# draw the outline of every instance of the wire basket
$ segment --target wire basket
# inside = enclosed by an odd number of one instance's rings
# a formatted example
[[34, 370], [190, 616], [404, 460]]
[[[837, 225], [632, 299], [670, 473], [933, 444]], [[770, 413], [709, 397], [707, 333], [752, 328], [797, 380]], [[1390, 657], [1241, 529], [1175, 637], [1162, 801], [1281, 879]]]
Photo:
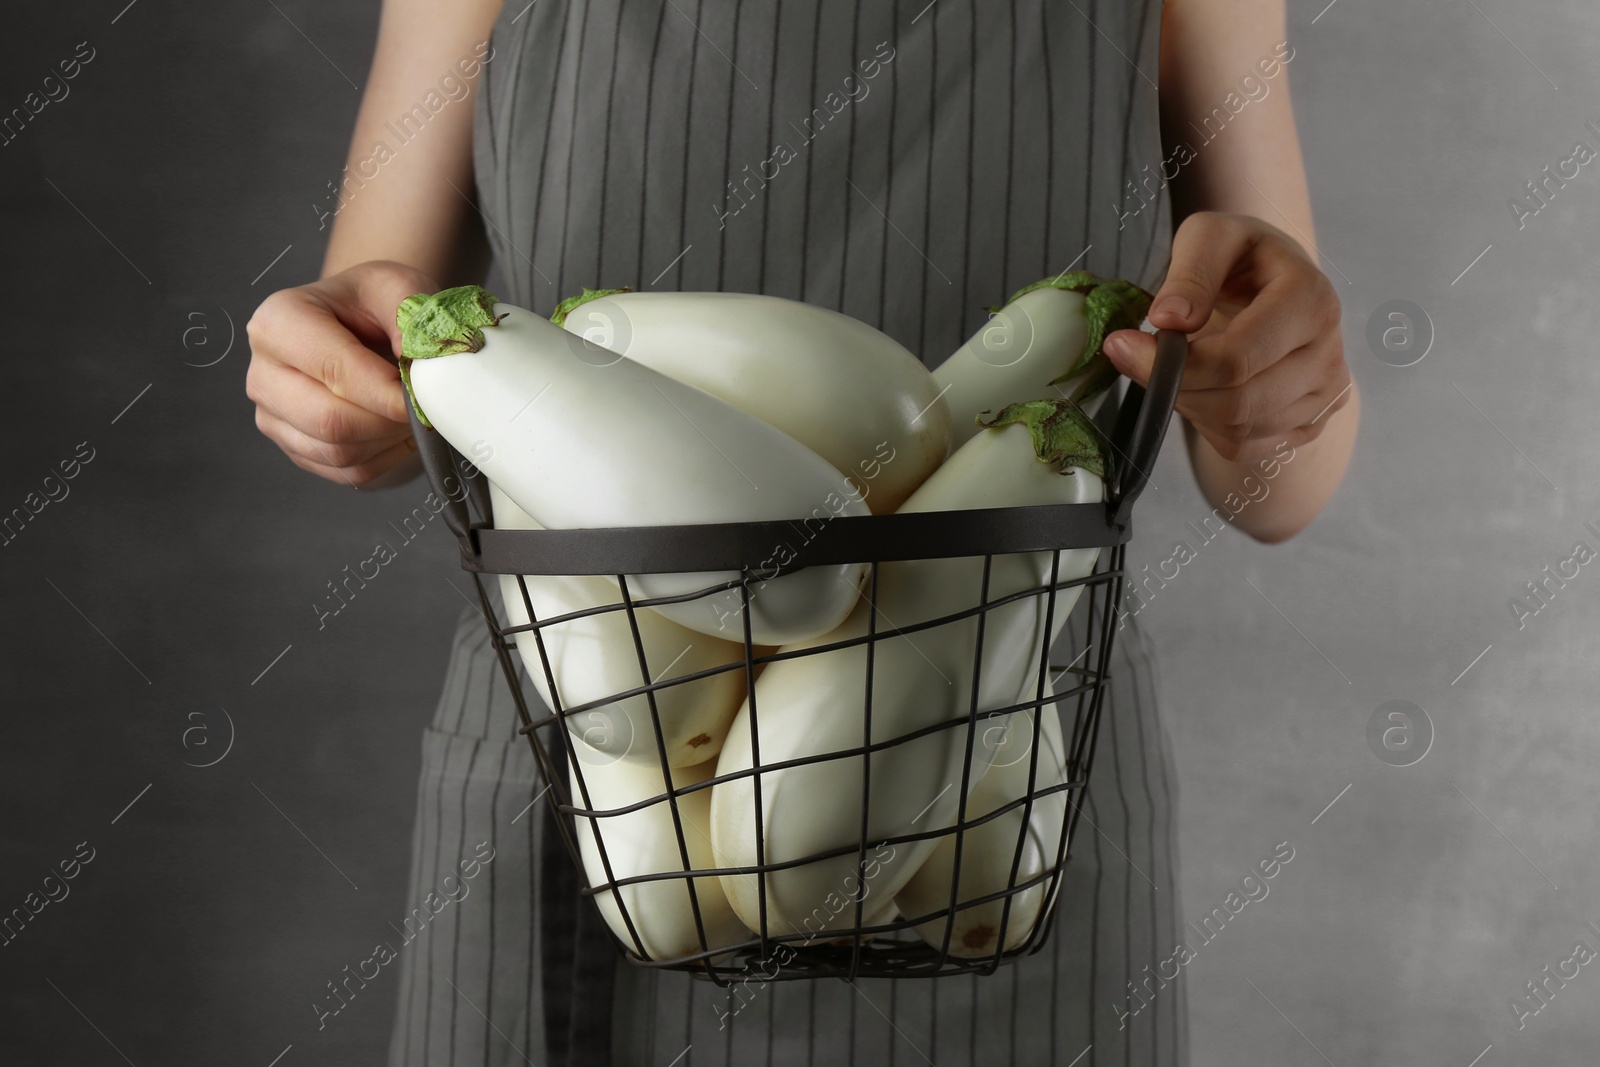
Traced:
[[[1041, 948], [1051, 931], [1057, 894], [1092, 765], [1122, 588], [1125, 545], [1131, 536], [1131, 511], [1160, 450], [1182, 375], [1187, 339], [1176, 331], [1160, 331], [1150, 386], [1129, 385], [1112, 433], [1104, 503], [834, 517], [781, 569], [760, 571], [766, 579], [818, 564], [867, 564], [863, 593], [876, 608], [880, 564], [893, 561], [982, 558], [982, 595], [970, 608], [898, 628], [880, 627], [874, 609], [864, 636], [782, 652], [751, 643], [751, 578], [795, 527], [784, 521], [576, 530], [494, 529], [488, 480], [462, 461], [441, 435], [412, 422], [423, 464], [474, 583], [493, 644], [553, 805], [556, 827], [578, 872], [582, 893], [610, 912], [610, 936], [632, 964], [688, 972], [721, 985], [830, 977], [931, 977], [993, 970]], [[770, 663], [860, 645], [865, 647], [866, 674], [860, 745], [774, 764], [761, 763], [757, 672]], [[972, 692], [966, 709], [942, 723], [885, 740], [872, 741], [873, 662], [882, 642], [976, 617]], [[859, 776], [862, 812], [856, 841], [779, 862], [768, 858], [763, 783], [778, 771], [836, 761]], [[705, 777], [677, 785], [658, 706], [667, 690], [720, 675], [742, 676], [753, 752], [750, 769]], [[884, 751], [946, 729], [965, 735], [955, 820], [896, 835], [869, 835], [874, 761]], [[738, 588], [744, 641], [727, 662], [656, 681], [641, 638], [640, 619], [651, 606], [725, 593]], [[592, 805], [593, 750], [573, 739], [579, 715], [642, 696], [654, 734], [637, 740], [665, 784], [659, 793], [609, 810]], [[614, 612], [625, 618], [638, 657], [638, 685], [599, 699], [564, 706], [546, 633], [565, 622]], [[1030, 598], [1045, 605], [1036, 679], [1015, 703], [979, 708], [978, 695], [985, 623], [996, 609]], [[754, 794], [755, 864], [717, 867], [691, 861], [700, 830], [683, 815], [694, 793], [748, 778]], [[913, 915], [883, 913], [882, 893], [868, 915], [870, 853], [905, 845], [921, 856], [945, 845], [951, 876], [946, 906]], [[786, 932], [770, 920], [769, 881], [787, 869], [854, 856], [856, 879], [835, 896], [826, 931]], [[976, 755], [990, 751], [988, 731], [1011, 723], [1025, 715], [1028, 771], [1026, 792], [978, 816], [967, 811]], [[608, 826], [657, 804], [669, 813], [679, 869], [618, 876], [616, 845], [606, 847]], [[960, 893], [964, 847], [975, 831], [1015, 810], [1022, 814], [1008, 880], [999, 889], [976, 897]], [[667, 881], [683, 886], [695, 936], [686, 951], [649, 951], [634, 887]], [[540, 619], [524, 576], [582, 576], [614, 578], [616, 601]], [[708, 940], [709, 888], [720, 877], [754, 879], [757, 918], [741, 941]], [[997, 556], [1050, 552], [1049, 582], [990, 600], [990, 575]], [[685, 594], [650, 599], [634, 596], [626, 575], [736, 571], [740, 577]], [[1059, 832], [1044, 843], [1046, 863], [1032, 878], [1017, 876], [1033, 811], [1065, 802]], [[993, 950], [975, 954], [952, 942], [962, 912], [997, 905], [1000, 917]], [[1057, 595], [1073, 587], [1083, 638], [1060, 667], [1051, 661]], [[1053, 785], [1039, 778], [1041, 728], [1059, 707], [1065, 771]], [[1100, 549], [1092, 573], [1068, 578], [1059, 573], [1063, 550]], [[522, 669], [518, 659], [541, 670], [551, 712]], [[1014, 910], [1030, 891], [1026, 936], [1017, 937]], [[916, 931], [943, 922], [937, 945]], [[523, 622], [511, 617], [509, 597], [520, 597]], [[1065, 683], [1048, 693], [1046, 676], [1058, 672]], [[586, 868], [579, 837], [586, 837], [594, 854]]]

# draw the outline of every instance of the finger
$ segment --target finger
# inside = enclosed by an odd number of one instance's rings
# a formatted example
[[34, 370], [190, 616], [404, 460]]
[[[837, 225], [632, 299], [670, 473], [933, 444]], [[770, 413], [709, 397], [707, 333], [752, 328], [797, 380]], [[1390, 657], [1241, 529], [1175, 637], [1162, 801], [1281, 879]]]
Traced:
[[1154, 335], [1138, 329], [1122, 329], [1107, 334], [1102, 344], [1102, 350], [1120, 373], [1142, 386], [1148, 385], [1157, 349], [1157, 340]]
[[[423, 472], [422, 461], [414, 448], [414, 442], [408, 439], [407, 443], [401, 446], [403, 450], [383, 472], [356, 486], [360, 491], [373, 491], [389, 488], [407, 483]], [[389, 462], [388, 457], [375, 457], [374, 462]]]
[[1219, 438], [1201, 426], [1193, 427], [1223, 459], [1238, 463], [1253, 463], [1277, 456], [1278, 451], [1285, 443], [1291, 448], [1301, 447], [1320, 436], [1326, 420], [1316, 423], [1299, 427], [1274, 437], [1265, 437], [1243, 442], [1237, 442]]
[[386, 339], [389, 357], [398, 359], [401, 349], [401, 337], [397, 321], [397, 312], [400, 304], [407, 298], [417, 293], [434, 294], [441, 287], [428, 274], [400, 263], [388, 261], [369, 265], [356, 276], [353, 305], [348, 309], [354, 312], [353, 318], [364, 318], [369, 325], [362, 329], [353, 329], [360, 323], [348, 322], [354, 332], [370, 345], [377, 336]]
[[272, 416], [266, 405], [257, 407], [256, 422], [258, 430], [278, 447], [293, 462], [302, 469], [310, 471], [331, 481], [341, 482], [356, 489], [357, 484], [343, 466], [336, 463], [321, 444], [305, 437], [310, 446], [302, 449], [294, 441], [280, 436], [278, 427], [288, 427], [287, 423]]
[[285, 452], [289, 459], [298, 467], [334, 483], [364, 490], [381, 488], [409, 480], [420, 467], [420, 461], [415, 452], [412, 441], [408, 439], [353, 467], [345, 468], [322, 463], [293, 452]]
[[1242, 224], [1237, 217], [1213, 212], [1198, 212], [1184, 219], [1172, 237], [1171, 262], [1165, 279], [1155, 295], [1148, 316], [1153, 326], [1193, 333], [1202, 328], [1210, 317], [1218, 295], [1235, 269], [1259, 237], [1259, 231]]
[[323, 465], [343, 469], [359, 465], [386, 451], [395, 445], [410, 439], [410, 434], [398, 435], [366, 442], [332, 444], [312, 438], [271, 412], [270, 408], [262, 407], [257, 410], [256, 424], [259, 430], [283, 450], [297, 454]]
[[1328, 335], [1337, 336], [1340, 311], [1339, 299], [1325, 276], [1309, 265], [1286, 264], [1283, 270], [1271, 274], [1249, 304], [1232, 317], [1224, 329], [1190, 342], [1184, 387], [1199, 390], [1238, 386], [1255, 378], [1293, 352]]
[[1340, 341], [1336, 336], [1318, 340], [1291, 353], [1242, 385], [1224, 388], [1202, 389], [1181, 388], [1174, 406], [1188, 417], [1224, 436], [1241, 439], [1272, 431], [1262, 427], [1275, 427], [1282, 414], [1306, 396], [1319, 397], [1325, 404], [1350, 380]]
[[257, 312], [267, 357], [296, 370], [322, 384], [332, 395], [398, 423], [407, 422], [406, 400], [397, 365], [371, 349], [339, 319], [333, 308], [321, 299], [291, 290], [268, 298]]
[[1349, 390], [1330, 388], [1304, 394], [1275, 413], [1255, 419], [1245, 425], [1220, 425], [1202, 413], [1180, 409], [1182, 414], [1199, 428], [1203, 428], [1213, 439], [1230, 441], [1236, 444], [1281, 439], [1285, 434], [1316, 423], [1315, 430], [1319, 433], [1328, 413], [1341, 407]]
[[1171, 261], [1165, 281], [1154, 296], [1148, 319], [1154, 326], [1194, 333], [1204, 327], [1224, 292], [1232, 287], [1230, 281], [1255, 273], [1255, 288], [1262, 288], [1268, 278], [1294, 264], [1309, 262], [1303, 251], [1282, 232], [1254, 217], [1214, 212], [1198, 212], [1187, 217], [1172, 236]]
[[328, 444], [342, 444], [391, 439], [410, 430], [409, 422], [398, 422], [330, 394], [324, 385], [296, 369], [264, 360], [247, 381], [247, 394], [254, 402], [268, 407], [271, 412], [308, 436]]

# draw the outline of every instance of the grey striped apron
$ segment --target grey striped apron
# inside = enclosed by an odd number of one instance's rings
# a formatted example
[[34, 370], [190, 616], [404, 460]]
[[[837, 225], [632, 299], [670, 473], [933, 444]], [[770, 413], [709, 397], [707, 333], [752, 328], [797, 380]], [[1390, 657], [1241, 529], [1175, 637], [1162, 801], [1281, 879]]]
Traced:
[[[543, 313], [582, 287], [766, 292], [835, 308], [884, 330], [933, 366], [960, 345], [1012, 290], [1070, 266], [1156, 285], [1164, 273], [1171, 225], [1164, 200], [1152, 194], [1160, 159], [1154, 86], [1159, 0], [987, 3], [965, 0], [743, 2], [739, 0], [508, 0], [494, 30], [494, 50], [477, 103], [474, 145], [480, 206], [495, 255], [490, 287], [503, 299]], [[389, 1064], [409, 1065], [971, 1064], [1186, 1064], [1185, 981], [1161, 982], [1150, 971], [1179, 943], [1173, 773], [1156, 700], [1156, 667], [1134, 619], [1119, 632], [1091, 784], [1051, 939], [1040, 953], [987, 977], [775, 983], [741, 1003], [708, 983], [622, 964], [592, 906], [581, 899], [480, 615], [464, 606], [434, 720], [424, 738], [409, 899], [420, 900], [486, 840], [497, 850], [471, 893], [406, 948]], [[1083, 636], [1068, 628], [1057, 650], [1078, 648]]]

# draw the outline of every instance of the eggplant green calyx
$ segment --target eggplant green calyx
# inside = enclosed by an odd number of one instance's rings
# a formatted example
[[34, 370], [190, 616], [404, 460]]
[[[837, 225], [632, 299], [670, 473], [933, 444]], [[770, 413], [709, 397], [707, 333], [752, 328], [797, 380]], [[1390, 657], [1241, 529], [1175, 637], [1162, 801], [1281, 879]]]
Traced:
[[1106, 456], [1100, 433], [1088, 416], [1072, 401], [1064, 399], [1041, 399], [1010, 404], [986, 421], [981, 414], [976, 421], [985, 428], [998, 428], [1016, 424], [1023, 424], [1031, 434], [1036, 455], [1040, 461], [1054, 465], [1058, 473], [1065, 474], [1072, 468], [1078, 468], [1104, 479], [1106, 471]]
[[1080, 404], [1115, 383], [1118, 373], [1103, 351], [1103, 341], [1109, 333], [1123, 329], [1137, 329], [1147, 313], [1153, 298], [1152, 294], [1124, 279], [1102, 277], [1087, 271], [1065, 273], [1038, 281], [1019, 290], [1010, 297], [1008, 304], [1037, 289], [1049, 287], [1085, 294], [1084, 314], [1086, 327], [1086, 339], [1083, 351], [1068, 370], [1051, 384], [1057, 384], [1090, 372], [1071, 398]]
[[564, 327], [566, 319], [574, 309], [590, 301], [613, 295], [633, 291], [629, 287], [606, 289], [592, 289], [585, 287], [580, 294], [566, 298], [558, 303], [550, 319], [553, 324]]
[[492, 313], [498, 299], [483, 288], [469, 285], [444, 290], [436, 294], [415, 294], [405, 299], [398, 308], [396, 318], [402, 337], [402, 358], [410, 360], [431, 358], [443, 355], [481, 350], [484, 342], [482, 327], [496, 325], [500, 319]]
[[469, 285], [444, 290], [432, 295], [418, 293], [407, 298], [398, 307], [396, 318], [402, 340], [399, 368], [408, 396], [421, 424], [429, 429], [433, 428], [418, 404], [412, 386], [409, 371], [411, 361], [464, 352], [478, 352], [484, 345], [483, 328], [495, 326], [506, 314], [494, 315], [497, 298], [481, 287]]

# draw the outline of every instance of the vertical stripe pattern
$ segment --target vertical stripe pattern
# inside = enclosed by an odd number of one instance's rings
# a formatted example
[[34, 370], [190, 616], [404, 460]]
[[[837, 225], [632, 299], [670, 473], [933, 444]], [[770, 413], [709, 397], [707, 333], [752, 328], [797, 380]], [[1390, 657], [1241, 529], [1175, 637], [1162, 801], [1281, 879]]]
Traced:
[[[543, 314], [583, 286], [763, 292], [835, 308], [884, 330], [933, 366], [962, 343], [1012, 290], [1070, 266], [1157, 285], [1166, 267], [1171, 221], [1154, 177], [1161, 157], [1154, 85], [1161, 0], [1024, 0], [979, 6], [975, 0], [792, 0], [781, 5], [742, 0], [512, 0], [504, 8], [476, 106], [475, 161], [499, 296]], [[540, 794], [542, 786], [480, 616], [465, 608], [434, 720], [424, 739], [410, 882], [414, 906], [485, 839], [497, 850], [469, 896], [405, 947], [390, 1065], [677, 1064], [1186, 1064], [1183, 979], [1163, 983], [1149, 971], [1178, 944], [1176, 799], [1152, 653], [1132, 618], [1118, 634], [1091, 783], [1050, 940], [1039, 953], [987, 977], [768, 984], [741, 1004], [706, 982], [622, 964], [577, 882]], [[1084, 637], [1075, 617], [1057, 645], [1057, 660], [1074, 658]]]

